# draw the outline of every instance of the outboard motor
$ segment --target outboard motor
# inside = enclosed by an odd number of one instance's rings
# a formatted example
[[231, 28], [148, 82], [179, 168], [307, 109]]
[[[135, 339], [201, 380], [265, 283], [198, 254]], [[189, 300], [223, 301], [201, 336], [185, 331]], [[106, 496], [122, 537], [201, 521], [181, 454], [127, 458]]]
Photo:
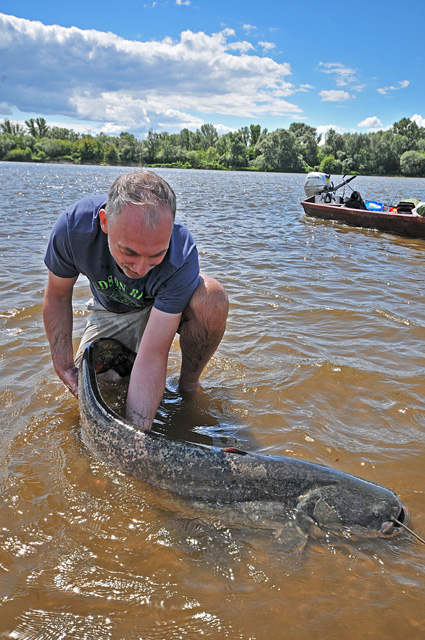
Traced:
[[307, 198], [329, 192], [333, 189], [333, 185], [330, 180], [330, 175], [320, 172], [311, 172], [307, 175], [304, 187], [305, 193]]
[[342, 204], [344, 200], [343, 197], [336, 195], [336, 191], [353, 180], [356, 176], [344, 177], [342, 182], [336, 186], [330, 181], [331, 175], [320, 172], [309, 172], [306, 178], [304, 188], [307, 198], [315, 197], [314, 198], [315, 203], [334, 204]]

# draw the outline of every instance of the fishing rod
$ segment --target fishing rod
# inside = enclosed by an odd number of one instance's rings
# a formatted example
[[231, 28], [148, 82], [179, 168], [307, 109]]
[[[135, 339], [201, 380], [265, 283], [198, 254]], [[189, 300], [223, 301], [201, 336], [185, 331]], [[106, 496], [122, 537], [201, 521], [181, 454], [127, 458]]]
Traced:
[[335, 187], [332, 187], [328, 190], [331, 192], [335, 192], [343, 186], [344, 186], [350, 182], [355, 178], [358, 176], [354, 175], [349, 177], [350, 178], [344, 179], [346, 178], [345, 174], [343, 177], [343, 181]]

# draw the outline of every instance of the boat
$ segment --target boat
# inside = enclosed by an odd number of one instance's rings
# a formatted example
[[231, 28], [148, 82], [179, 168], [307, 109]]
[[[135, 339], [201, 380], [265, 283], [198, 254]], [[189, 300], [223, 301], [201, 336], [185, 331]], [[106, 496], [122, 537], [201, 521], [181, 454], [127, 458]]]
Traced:
[[414, 238], [425, 238], [425, 217], [414, 212], [402, 212], [403, 207], [391, 207], [385, 211], [383, 203], [369, 202], [364, 203], [358, 192], [352, 191], [351, 196], [346, 198], [336, 195], [336, 191], [353, 180], [357, 176], [351, 176], [341, 182], [338, 186], [334, 187], [329, 175], [318, 172], [311, 172], [307, 177], [304, 187], [307, 197], [301, 204], [307, 216], [344, 223], [351, 226], [378, 230], [384, 232]]

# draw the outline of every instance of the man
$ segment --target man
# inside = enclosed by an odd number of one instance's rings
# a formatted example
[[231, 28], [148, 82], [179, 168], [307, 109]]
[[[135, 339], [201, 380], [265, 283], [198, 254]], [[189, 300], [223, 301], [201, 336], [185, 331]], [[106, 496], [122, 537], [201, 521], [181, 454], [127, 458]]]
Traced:
[[[118, 338], [137, 353], [130, 380], [127, 401], [127, 419], [150, 430], [165, 388], [168, 354], [175, 335], [179, 330], [182, 360], [179, 384], [182, 391], [191, 391], [197, 388], [202, 371], [216, 349], [224, 333], [228, 309], [228, 300], [224, 289], [215, 279], [199, 273], [198, 252], [189, 231], [175, 220], [176, 202], [174, 192], [165, 180], [150, 171], [137, 171], [118, 176], [107, 195], [87, 197], [74, 204], [61, 215], [53, 228], [45, 257], [45, 263], [49, 271], [43, 306], [44, 322], [56, 373], [77, 398], [78, 365], [85, 347], [96, 337]], [[72, 292], [79, 273], [87, 275], [94, 298], [88, 306], [92, 310], [74, 362], [72, 339]]]

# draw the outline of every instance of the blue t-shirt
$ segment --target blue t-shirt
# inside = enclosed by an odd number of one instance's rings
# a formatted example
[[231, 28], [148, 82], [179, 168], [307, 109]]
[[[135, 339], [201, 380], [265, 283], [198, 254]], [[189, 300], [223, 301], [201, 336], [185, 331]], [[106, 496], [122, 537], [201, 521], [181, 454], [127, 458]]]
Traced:
[[179, 222], [175, 221], [168, 250], [163, 260], [144, 276], [137, 279], [128, 278], [116, 263], [109, 250], [107, 236], [100, 227], [99, 210], [105, 207], [108, 196], [104, 194], [86, 197], [70, 206], [58, 219], [53, 228], [47, 248], [44, 261], [48, 269], [57, 277], [70, 278], [83, 274], [88, 278], [93, 295], [105, 309], [117, 313], [123, 313], [152, 304], [159, 310], [169, 313], [179, 313], [183, 311], [198, 285], [199, 273], [198, 253], [193, 239], [189, 231]]

